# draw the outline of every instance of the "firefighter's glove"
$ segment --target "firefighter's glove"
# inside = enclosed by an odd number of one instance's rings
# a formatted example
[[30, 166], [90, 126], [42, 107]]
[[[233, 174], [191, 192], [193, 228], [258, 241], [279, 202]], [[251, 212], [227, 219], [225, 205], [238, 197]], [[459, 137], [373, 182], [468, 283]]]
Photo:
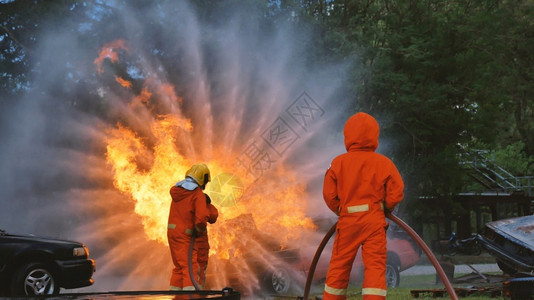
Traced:
[[198, 234], [196, 235], [200, 235], [206, 232], [206, 225], [204, 224], [196, 224], [195, 227], [195, 232]]

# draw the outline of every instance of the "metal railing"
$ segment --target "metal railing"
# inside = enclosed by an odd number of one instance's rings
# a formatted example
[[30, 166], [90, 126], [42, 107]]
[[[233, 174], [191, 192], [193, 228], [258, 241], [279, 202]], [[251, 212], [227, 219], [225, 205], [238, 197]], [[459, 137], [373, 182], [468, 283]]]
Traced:
[[484, 186], [492, 190], [499, 191], [503, 191], [509, 193], [523, 191], [529, 196], [533, 196], [534, 176], [515, 176], [496, 164], [493, 159], [488, 158], [490, 152], [486, 150], [467, 150], [464, 146], [458, 145], [460, 149], [459, 160], [460, 164], [468, 171], [468, 174]]

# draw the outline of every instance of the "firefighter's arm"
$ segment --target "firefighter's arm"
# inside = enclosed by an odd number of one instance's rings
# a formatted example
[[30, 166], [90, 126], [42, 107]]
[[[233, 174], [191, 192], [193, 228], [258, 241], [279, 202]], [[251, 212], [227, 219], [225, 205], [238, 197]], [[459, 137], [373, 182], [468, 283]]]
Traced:
[[338, 197], [337, 190], [337, 179], [334, 172], [329, 168], [325, 175], [323, 186], [323, 197], [325, 202], [329, 209], [333, 211], [337, 215], [339, 215], [340, 207], [340, 201]]
[[214, 224], [216, 221], [218, 217], [218, 211], [216, 207], [211, 204], [208, 204], [209, 216], [208, 222], [211, 224]]
[[397, 169], [393, 163], [391, 163], [390, 172], [386, 185], [385, 209], [392, 212], [396, 205], [402, 201], [404, 196], [403, 192], [404, 188], [404, 183], [400, 174]]
[[205, 197], [206, 197], [206, 201], [209, 214], [208, 219], [208, 223], [213, 224], [215, 223], [218, 217], [218, 211], [216, 207], [211, 204], [211, 199], [208, 194], [204, 193]]
[[196, 196], [194, 201], [195, 211], [195, 229], [199, 232], [201, 232], [206, 231], [207, 223], [209, 219], [209, 211], [207, 205], [207, 200], [205, 194], [201, 192], [198, 192]]

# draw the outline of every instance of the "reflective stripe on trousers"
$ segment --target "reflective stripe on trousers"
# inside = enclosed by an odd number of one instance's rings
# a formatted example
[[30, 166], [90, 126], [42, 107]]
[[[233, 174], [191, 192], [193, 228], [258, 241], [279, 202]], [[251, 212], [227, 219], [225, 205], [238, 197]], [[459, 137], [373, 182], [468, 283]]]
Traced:
[[330, 294], [338, 296], [345, 296], [347, 292], [347, 289], [339, 289], [331, 287], [329, 287], [326, 283], [325, 286], [324, 291]]
[[[168, 229], [172, 230], [176, 229], [177, 224], [173, 224], [169, 223], [168, 225]], [[185, 230], [185, 233], [190, 236], [192, 236], [193, 232], [193, 231], [194, 230], [189, 228]]]
[[387, 294], [387, 290], [376, 288], [363, 288], [362, 290], [362, 294], [363, 296], [368, 295], [372, 295], [381, 296], [385, 297]]
[[[363, 288], [362, 293], [363, 299], [385, 299], [387, 294], [387, 290], [376, 288]], [[326, 293], [323, 299], [346, 299], [347, 289], [338, 289], [330, 287], [325, 284], [324, 292]]]
[[[387, 254], [385, 229], [381, 223], [371, 226], [362, 226], [370, 218], [362, 220], [360, 224], [349, 219], [340, 220], [337, 226], [335, 239], [329, 268], [326, 280], [326, 285], [323, 295], [324, 300], [337, 299], [346, 299], [346, 295], [342, 292], [349, 284], [350, 273], [357, 253], [361, 249], [363, 265], [365, 266], [362, 286], [365, 291], [364, 299], [384, 299], [385, 297], [380, 295], [387, 289], [385, 277]], [[380, 218], [384, 218], [383, 216], [377, 215], [371, 217]], [[383, 291], [376, 292], [377, 288]]]
[[[171, 256], [174, 266], [171, 275], [170, 286], [181, 287], [182, 289], [194, 287], [190, 277], [188, 264], [189, 260], [188, 254], [191, 241], [191, 237], [183, 233], [179, 233], [174, 230], [168, 230], [168, 239]], [[197, 254], [194, 250], [191, 258], [193, 274], [198, 283], [199, 277], [199, 266], [197, 260]]]

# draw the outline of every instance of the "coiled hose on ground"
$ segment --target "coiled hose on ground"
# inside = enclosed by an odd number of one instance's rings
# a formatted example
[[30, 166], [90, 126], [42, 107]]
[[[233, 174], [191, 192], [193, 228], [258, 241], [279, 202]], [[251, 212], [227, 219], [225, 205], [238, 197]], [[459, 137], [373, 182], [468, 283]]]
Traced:
[[[386, 216], [406, 231], [425, 253], [432, 263], [452, 300], [457, 300], [458, 298], [455, 291], [447, 277], [443, 269], [434, 255], [428, 247], [416, 232], [412, 228], [399, 218], [389, 212], [386, 212]], [[308, 300], [311, 284], [317, 263], [324, 248], [331, 237], [335, 232], [337, 221], [326, 234], [320, 244], [311, 263], [306, 282], [304, 292], [303, 299]]]

